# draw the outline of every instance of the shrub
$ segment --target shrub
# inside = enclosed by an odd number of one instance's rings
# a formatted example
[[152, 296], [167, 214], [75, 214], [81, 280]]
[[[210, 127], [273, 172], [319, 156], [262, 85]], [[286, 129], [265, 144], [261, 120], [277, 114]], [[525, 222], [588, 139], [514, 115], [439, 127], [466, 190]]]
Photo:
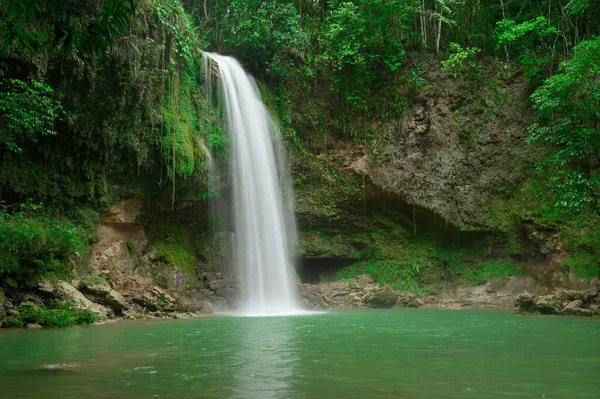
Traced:
[[70, 301], [62, 301], [57, 303], [55, 308], [49, 309], [42, 305], [38, 306], [23, 306], [19, 308], [19, 314], [15, 316], [11, 316], [6, 318], [3, 323], [3, 327], [25, 327], [29, 324], [37, 324], [48, 327], [65, 327], [75, 325], [91, 324], [97, 322], [98, 318], [93, 312], [85, 310], [79, 310], [74, 302]]
[[479, 78], [481, 75], [481, 67], [476, 64], [475, 59], [475, 55], [481, 50], [473, 47], [463, 48], [458, 43], [450, 43], [451, 53], [446, 61], [442, 61], [442, 70], [450, 73], [455, 78], [459, 77], [464, 78], [470, 75]]
[[71, 267], [68, 256], [78, 256], [83, 251], [88, 251], [85, 232], [68, 221], [49, 216], [28, 216], [22, 213], [11, 215], [0, 211], [0, 276], [10, 277], [18, 281], [38, 275], [43, 275], [51, 273], [61, 276], [70, 274]]

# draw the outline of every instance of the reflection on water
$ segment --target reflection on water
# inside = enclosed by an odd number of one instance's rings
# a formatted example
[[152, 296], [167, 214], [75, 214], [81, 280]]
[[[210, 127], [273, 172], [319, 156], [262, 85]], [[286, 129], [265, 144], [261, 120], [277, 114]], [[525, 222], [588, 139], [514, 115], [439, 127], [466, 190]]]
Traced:
[[237, 356], [239, 365], [234, 374], [234, 398], [262, 398], [266, 399], [281, 397], [288, 389], [294, 373], [294, 366], [297, 360], [297, 353], [296, 348], [297, 338], [292, 324], [294, 319], [289, 317], [272, 317], [270, 318], [256, 318], [248, 319], [248, 323], [235, 324], [239, 343]]
[[[600, 394], [597, 372], [600, 368], [600, 324], [599, 320], [543, 317], [520, 317], [508, 312], [482, 311], [401, 311], [336, 312], [307, 317], [241, 317], [219, 316], [191, 320], [120, 323], [111, 325], [28, 331], [0, 331], [0, 399], [70, 399], [93, 398], [128, 399], [164, 398], [185, 399], [267, 399], [271, 398], [354, 399], [374, 398], [383, 399], [468, 399], [533, 398], [562, 399], [598, 399]], [[39, 370], [44, 364], [71, 364], [67, 371]]]

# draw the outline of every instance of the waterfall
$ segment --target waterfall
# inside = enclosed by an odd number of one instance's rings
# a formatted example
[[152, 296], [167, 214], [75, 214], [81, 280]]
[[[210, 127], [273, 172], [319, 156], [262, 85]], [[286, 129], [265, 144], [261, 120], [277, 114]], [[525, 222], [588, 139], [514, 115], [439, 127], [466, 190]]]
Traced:
[[285, 211], [292, 208], [284, 204], [280, 176], [287, 175], [284, 171], [280, 174], [271, 135], [276, 132], [276, 125], [262, 101], [255, 80], [248, 75], [234, 58], [211, 53], [204, 53], [207, 70], [213, 70], [218, 76], [221, 88], [221, 94], [224, 98], [227, 129], [230, 136], [230, 171], [232, 178], [234, 225], [234, 265], [242, 280], [239, 312], [244, 315], [279, 315], [296, 314], [302, 312], [297, 303], [297, 295], [293, 278], [292, 253], [289, 245], [295, 232], [293, 227], [288, 229], [289, 219]]

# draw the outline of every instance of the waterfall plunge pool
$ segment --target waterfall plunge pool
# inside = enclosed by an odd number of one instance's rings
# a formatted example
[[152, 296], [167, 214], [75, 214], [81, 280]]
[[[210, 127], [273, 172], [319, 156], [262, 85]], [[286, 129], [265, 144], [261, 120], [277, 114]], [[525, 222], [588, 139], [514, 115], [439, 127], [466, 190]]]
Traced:
[[[168, 320], [126, 322], [61, 329], [27, 330], [0, 330], [0, 398], [127, 398], [396, 398], [431, 399], [496, 398], [595, 399], [600, 397], [600, 321], [596, 318], [518, 316], [509, 311], [483, 310], [444, 311], [440, 310], [370, 310], [326, 313], [311, 316], [250, 318], [216, 316], [187, 320]], [[43, 369], [47, 364], [67, 364], [53, 370]]]

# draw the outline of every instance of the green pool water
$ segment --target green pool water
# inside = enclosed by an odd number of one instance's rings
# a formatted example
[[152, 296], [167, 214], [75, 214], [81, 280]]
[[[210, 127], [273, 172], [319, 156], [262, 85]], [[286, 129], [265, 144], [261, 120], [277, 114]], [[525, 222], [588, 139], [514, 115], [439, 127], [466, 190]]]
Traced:
[[[169, 321], [125, 322], [96, 326], [38, 330], [0, 330], [0, 398], [364, 398], [544, 398], [549, 399], [600, 398], [600, 323], [598, 319], [521, 316], [505, 311], [372, 310], [368, 311], [336, 312], [309, 316], [258, 318], [215, 316], [189, 320]], [[43, 365], [66, 362], [72, 369], [64, 372], [40, 370]]]

